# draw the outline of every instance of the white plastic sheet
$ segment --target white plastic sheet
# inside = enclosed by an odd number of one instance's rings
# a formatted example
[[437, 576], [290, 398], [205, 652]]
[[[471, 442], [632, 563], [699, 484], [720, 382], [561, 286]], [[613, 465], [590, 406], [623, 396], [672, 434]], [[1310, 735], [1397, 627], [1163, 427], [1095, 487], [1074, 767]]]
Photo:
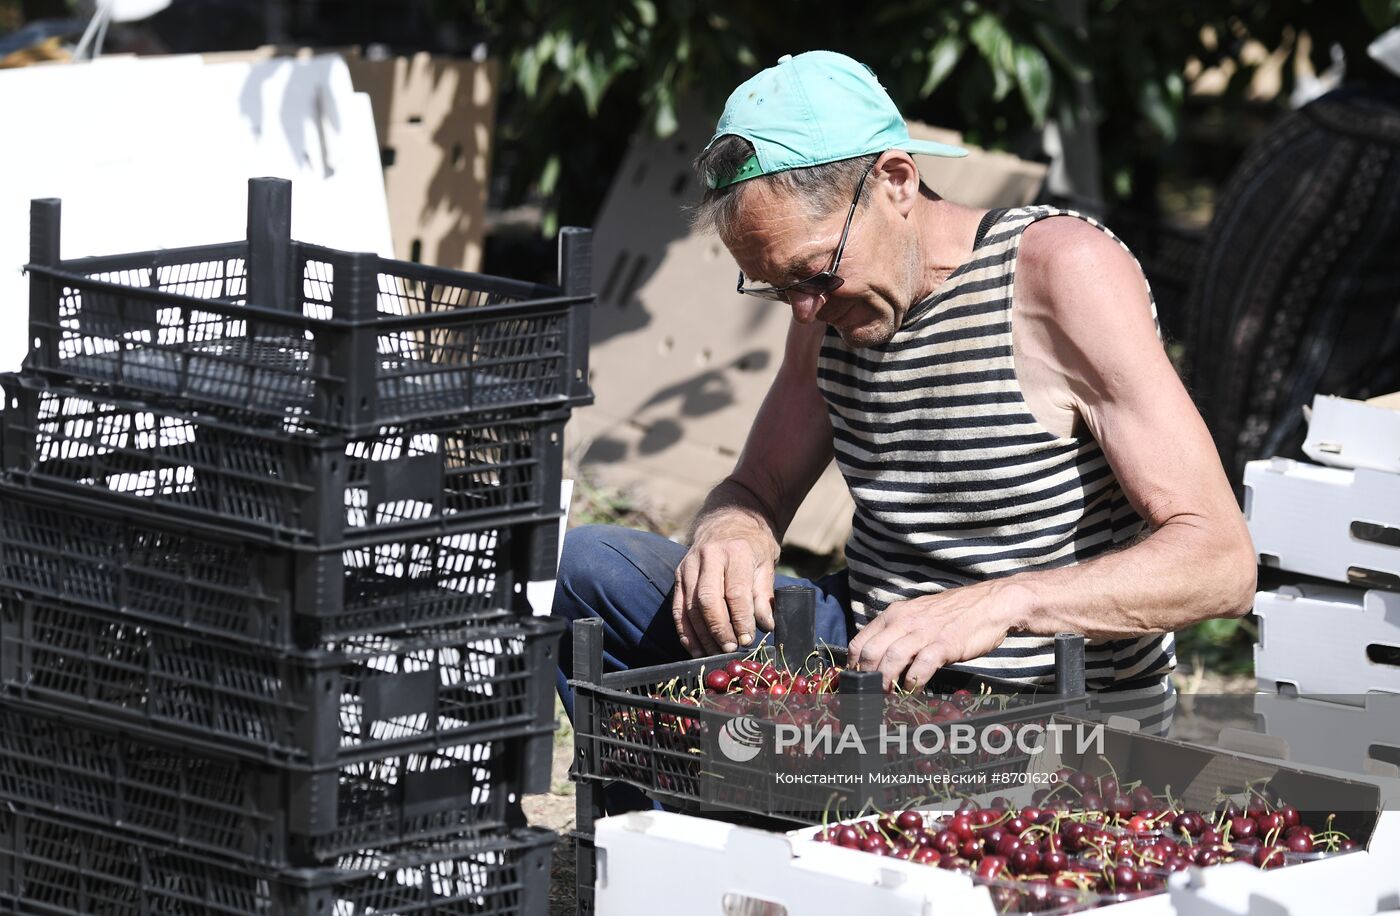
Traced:
[[240, 240], [245, 237], [247, 179], [272, 175], [293, 180], [292, 233], [299, 241], [393, 256], [377, 139], [368, 96], [354, 93], [347, 65], [336, 55], [301, 59], [206, 63], [198, 56], [99, 59], [93, 63], [37, 66], [0, 72], [0, 262], [0, 370], [16, 370], [27, 350], [28, 281], [20, 272], [28, 257], [29, 199], [56, 196], [63, 200], [62, 257], [67, 258]]

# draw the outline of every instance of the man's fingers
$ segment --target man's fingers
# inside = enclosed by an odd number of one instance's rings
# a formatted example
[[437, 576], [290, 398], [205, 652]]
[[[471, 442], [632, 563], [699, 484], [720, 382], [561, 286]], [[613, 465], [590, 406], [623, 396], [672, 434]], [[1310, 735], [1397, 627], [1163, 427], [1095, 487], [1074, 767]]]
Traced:
[[912, 692], [922, 690], [939, 668], [948, 663], [949, 652], [939, 643], [930, 643], [919, 650], [905, 672], [902, 683], [905, 690]]
[[772, 632], [774, 628], [773, 610], [774, 590], [774, 569], [765, 563], [760, 563], [755, 569], [753, 578], [754, 614], [757, 627], [765, 632]]
[[687, 649], [692, 657], [698, 657], [709, 654], [704, 647], [704, 643], [698, 635], [688, 612], [683, 608], [677, 617], [677, 628], [682, 643]]
[[894, 685], [899, 684], [907, 668], [914, 658], [920, 647], [920, 642], [916, 636], [906, 635], [897, 638], [890, 642], [876, 668], [881, 672], [883, 689], [888, 692]]
[[688, 596], [692, 593], [697, 564], [692, 555], [688, 552], [676, 569], [675, 582], [671, 593], [672, 615], [678, 636], [683, 647], [689, 651], [693, 657], [699, 654], [701, 647], [687, 618]]
[[882, 615], [877, 615], [866, 623], [849, 642], [847, 666], [854, 670], [861, 670], [860, 659], [865, 647], [870, 640], [876, 638], [885, 626], [885, 622]]
[[[852, 655], [852, 661], [857, 671], [873, 671], [880, 670], [886, 652], [903, 634], [890, 625], [884, 625], [864, 639]], [[871, 630], [871, 625], [867, 625], [860, 635], [865, 636], [866, 631]]]
[[[720, 654], [724, 640], [720, 639], [728, 629], [728, 610], [725, 597], [725, 566], [723, 557], [708, 549], [699, 557], [699, 568], [694, 593], [690, 597], [688, 610], [690, 619], [705, 649], [707, 654]], [[733, 642], [733, 636], [730, 631], [727, 642]], [[722, 621], [723, 631], [717, 624]]]
[[[754, 573], [752, 562], [747, 555], [735, 555], [732, 551], [727, 559], [724, 588], [727, 607], [727, 616], [724, 629], [714, 633], [725, 651], [734, 651], [739, 647], [751, 644], [755, 627], [755, 614]], [[730, 640], [724, 640], [725, 631], [730, 634]]]

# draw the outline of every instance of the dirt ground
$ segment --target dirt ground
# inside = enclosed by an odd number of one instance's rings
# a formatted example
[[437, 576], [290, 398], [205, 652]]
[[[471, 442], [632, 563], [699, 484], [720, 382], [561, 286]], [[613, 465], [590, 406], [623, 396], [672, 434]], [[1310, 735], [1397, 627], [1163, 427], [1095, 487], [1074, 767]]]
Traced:
[[[574, 786], [568, 775], [573, 749], [573, 732], [560, 706], [555, 705], [560, 727], [555, 740], [553, 779], [551, 793], [524, 797], [523, 808], [531, 824], [555, 830], [560, 835], [553, 852], [550, 898], [550, 916], [572, 916], [575, 908], [575, 874], [574, 845], [568, 834], [575, 824], [575, 805]], [[1181, 695], [1171, 736], [1185, 740], [1212, 740], [1222, 727], [1231, 725], [1249, 727], [1249, 721], [1232, 717], [1238, 711], [1238, 704], [1226, 704], [1213, 700], [1213, 696], [1237, 696], [1254, 692], [1253, 677], [1225, 676], [1203, 672], [1177, 675], [1177, 686]]]

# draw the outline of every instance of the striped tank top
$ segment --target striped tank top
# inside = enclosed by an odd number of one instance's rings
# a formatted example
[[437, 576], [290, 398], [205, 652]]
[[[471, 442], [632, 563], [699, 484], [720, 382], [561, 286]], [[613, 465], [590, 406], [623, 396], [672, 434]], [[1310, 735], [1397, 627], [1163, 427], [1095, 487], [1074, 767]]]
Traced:
[[[853, 614], [858, 627], [891, 603], [1029, 569], [1069, 566], [1105, 552], [1141, 533], [1145, 522], [1129, 504], [1095, 439], [1054, 436], [1032, 416], [1016, 379], [1012, 341], [1012, 297], [1019, 244], [1025, 229], [1037, 220], [1058, 215], [1077, 217], [1118, 239], [1092, 219], [1072, 211], [1039, 206], [989, 212], [981, 224], [971, 258], [954, 271], [931, 297], [913, 306], [891, 340], [878, 347], [851, 348], [829, 327], [819, 352], [818, 381], [834, 430], [835, 457], [856, 505], [846, 553]], [[1172, 634], [1089, 643], [1086, 647], [1086, 679], [1098, 690], [1163, 678], [1175, 665]], [[1028, 683], [1049, 683], [1054, 675], [1052, 638], [1011, 635], [994, 653], [964, 664], [973, 671]]]

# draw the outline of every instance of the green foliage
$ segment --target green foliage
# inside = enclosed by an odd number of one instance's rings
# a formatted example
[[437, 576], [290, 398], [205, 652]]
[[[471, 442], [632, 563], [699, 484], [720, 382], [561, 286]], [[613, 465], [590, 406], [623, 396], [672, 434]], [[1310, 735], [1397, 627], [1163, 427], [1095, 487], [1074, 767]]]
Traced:
[[[1145, 0], [1084, 0], [1084, 25], [1077, 26], [1062, 14], [1074, 0], [896, 0], [871, 6], [833, 0], [771, 0], [763, 4], [726, 0], [437, 0], [441, 15], [470, 20], [504, 64], [513, 95], [500, 131], [513, 179], [508, 204], [534, 190], [570, 210], [569, 193], [578, 193], [571, 219], [589, 221], [631, 133], [639, 126], [662, 138], [676, 131], [679, 105], [694, 94], [713, 112], [739, 81], [785, 54], [819, 47], [842, 51], [870, 64], [906, 116], [963, 131], [970, 143], [1034, 153], [1040, 128], [1049, 119], [1096, 122], [1100, 129], [1108, 192], [1131, 193], [1133, 166], [1165, 158], [1177, 137], [1186, 91], [1182, 70], [1193, 59], [1208, 66], [1230, 60], [1237, 68], [1230, 95], [1240, 98], [1254, 69], [1240, 58], [1247, 39], [1257, 39], [1267, 48], [1293, 48], [1300, 29], [1310, 33], [1315, 67], [1326, 67], [1332, 43], [1342, 45], [1353, 68], [1366, 66], [1365, 43], [1400, 18], [1400, 0], [1297, 0], [1286, 5], [1260, 0], [1209, 0], [1188, 5]], [[1291, 90], [1292, 61], [1284, 61], [1284, 92]]]
[[1253, 674], [1253, 645], [1258, 636], [1258, 629], [1250, 618], [1207, 620], [1177, 634], [1177, 656], [1197, 670], [1201, 668], [1221, 674]]

